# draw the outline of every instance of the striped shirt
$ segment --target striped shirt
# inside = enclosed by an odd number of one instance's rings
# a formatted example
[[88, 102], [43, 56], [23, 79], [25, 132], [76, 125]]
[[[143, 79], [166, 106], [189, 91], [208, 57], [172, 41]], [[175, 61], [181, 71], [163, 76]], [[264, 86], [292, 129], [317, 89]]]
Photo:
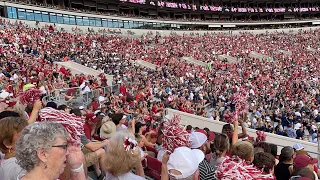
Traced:
[[214, 168], [210, 164], [205, 158], [199, 165], [200, 179], [201, 180], [214, 180], [216, 179], [215, 172]]

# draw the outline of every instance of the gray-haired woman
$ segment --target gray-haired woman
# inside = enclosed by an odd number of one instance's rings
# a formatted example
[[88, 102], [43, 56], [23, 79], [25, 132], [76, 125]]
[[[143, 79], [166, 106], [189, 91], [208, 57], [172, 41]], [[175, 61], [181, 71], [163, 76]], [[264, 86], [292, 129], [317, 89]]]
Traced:
[[28, 126], [23, 130], [19, 139], [16, 144], [16, 156], [18, 163], [21, 167], [27, 171], [26, 175], [22, 175], [17, 179], [24, 180], [34, 180], [38, 179], [45, 180], [54, 180], [58, 179], [60, 175], [64, 170], [67, 164], [71, 167], [71, 179], [84, 180], [86, 179], [85, 174], [83, 167], [83, 163], [84, 157], [79, 147], [67, 141], [69, 136], [64, 127], [60, 124], [52, 122], [40, 122]]

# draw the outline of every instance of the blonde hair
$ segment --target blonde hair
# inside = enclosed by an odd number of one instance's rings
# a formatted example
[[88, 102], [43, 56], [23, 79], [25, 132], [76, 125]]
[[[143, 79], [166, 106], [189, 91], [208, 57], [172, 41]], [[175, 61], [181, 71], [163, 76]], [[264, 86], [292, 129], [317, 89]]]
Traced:
[[247, 161], [251, 161], [253, 156], [254, 156], [254, 152], [253, 145], [250, 143], [245, 141], [241, 141], [234, 144], [231, 149], [231, 155], [234, 155], [239, 157]]
[[119, 131], [109, 140], [108, 145], [106, 152], [107, 156], [106, 157], [106, 170], [114, 176], [119, 176], [128, 172], [134, 168], [136, 164], [140, 161], [140, 151], [138, 147], [133, 150], [126, 151], [124, 147], [124, 142], [127, 137], [130, 137], [131, 139], [135, 139], [134, 135], [132, 134], [128, 131]]

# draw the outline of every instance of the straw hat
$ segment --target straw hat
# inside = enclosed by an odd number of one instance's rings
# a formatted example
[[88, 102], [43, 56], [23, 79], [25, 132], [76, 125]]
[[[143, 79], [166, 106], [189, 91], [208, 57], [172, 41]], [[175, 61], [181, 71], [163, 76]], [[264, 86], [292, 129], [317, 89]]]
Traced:
[[101, 127], [100, 132], [100, 136], [104, 138], [111, 138], [116, 132], [116, 127], [115, 123], [111, 121], [108, 121], [104, 123]]

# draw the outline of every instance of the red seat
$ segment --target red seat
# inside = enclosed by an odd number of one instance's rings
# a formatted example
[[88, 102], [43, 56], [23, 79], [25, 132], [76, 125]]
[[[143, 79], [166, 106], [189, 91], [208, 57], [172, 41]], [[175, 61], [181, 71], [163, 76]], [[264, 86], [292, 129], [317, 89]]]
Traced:
[[149, 151], [150, 151], [155, 153], [155, 157], [157, 157], [158, 152], [155, 148], [146, 146], [146, 150]]
[[162, 162], [161, 162], [157, 159], [150, 156], [145, 157], [147, 158], [147, 168], [148, 168], [145, 172], [145, 174], [154, 178], [157, 180], [160, 180], [161, 178], [161, 172], [162, 166]]

